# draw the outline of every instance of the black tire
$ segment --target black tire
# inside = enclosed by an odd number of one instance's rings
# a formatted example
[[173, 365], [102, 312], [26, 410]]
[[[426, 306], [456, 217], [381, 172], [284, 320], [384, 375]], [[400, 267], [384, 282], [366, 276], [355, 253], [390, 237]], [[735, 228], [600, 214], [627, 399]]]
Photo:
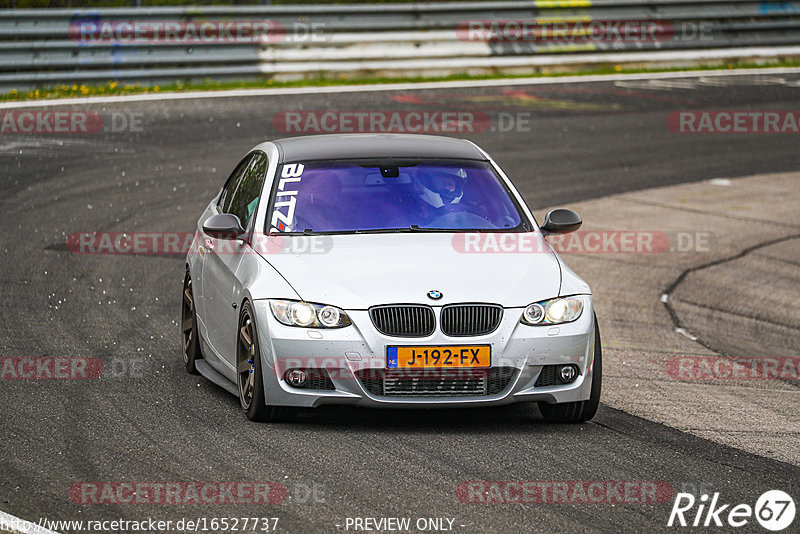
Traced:
[[288, 409], [281, 407], [267, 406], [265, 399], [264, 386], [257, 329], [257, 323], [250, 303], [246, 301], [242, 306], [237, 333], [237, 351], [236, 355], [237, 369], [237, 386], [239, 393], [240, 403], [247, 418], [252, 421], [262, 422], [277, 421], [287, 417]]
[[584, 401], [554, 404], [549, 404], [545, 402], [539, 402], [538, 407], [545, 421], [555, 423], [581, 423], [593, 419], [599, 407], [602, 382], [602, 359], [600, 333], [595, 315], [595, 338], [594, 351], [593, 374], [590, 398]]
[[203, 358], [198, 338], [199, 334], [197, 323], [196, 311], [194, 303], [194, 298], [190, 273], [187, 268], [183, 288], [181, 321], [183, 354], [184, 364], [187, 372], [191, 374], [199, 374], [195, 365], [195, 361]]

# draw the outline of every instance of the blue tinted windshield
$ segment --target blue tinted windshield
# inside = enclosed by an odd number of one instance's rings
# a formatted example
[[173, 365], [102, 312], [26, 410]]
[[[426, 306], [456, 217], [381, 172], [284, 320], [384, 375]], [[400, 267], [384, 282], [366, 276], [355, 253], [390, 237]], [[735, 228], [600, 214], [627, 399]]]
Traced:
[[285, 164], [279, 168], [272, 194], [269, 230], [275, 232], [304, 232], [339, 233], [363, 231], [402, 230], [438, 230], [453, 231], [512, 230], [521, 226], [523, 219], [509, 193], [487, 163], [470, 161], [430, 161], [401, 163], [396, 162], [320, 162]]

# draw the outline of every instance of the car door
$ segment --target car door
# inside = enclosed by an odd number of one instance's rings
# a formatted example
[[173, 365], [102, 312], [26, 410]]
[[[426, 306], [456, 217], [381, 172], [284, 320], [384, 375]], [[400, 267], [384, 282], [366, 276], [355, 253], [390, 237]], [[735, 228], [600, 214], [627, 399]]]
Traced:
[[209, 204], [197, 224], [196, 232], [199, 237], [197, 262], [198, 268], [193, 273], [194, 291], [196, 299], [195, 305], [198, 316], [198, 322], [204, 339], [208, 340], [206, 324], [206, 299], [204, 298], [205, 290], [203, 279], [204, 266], [207, 253], [213, 249], [213, 239], [203, 232], [203, 225], [209, 217], [224, 212], [225, 207], [229, 205], [237, 187], [254, 155], [249, 154], [239, 162], [226, 181], [221, 191], [215, 200]]
[[[233, 368], [235, 360], [236, 340], [236, 330], [241, 299], [242, 285], [235, 273], [245, 254], [254, 252], [245, 240], [224, 240], [205, 236], [206, 252], [203, 267], [203, 288], [205, 304], [205, 319], [207, 330], [207, 341], [224, 361], [211, 363], [227, 376]], [[223, 191], [217, 206], [217, 213], [229, 213], [238, 217], [244, 229], [251, 232], [267, 168], [267, 158], [262, 152], [256, 152], [250, 155], [250, 160], [240, 165], [241, 173], [232, 176], [235, 186]]]

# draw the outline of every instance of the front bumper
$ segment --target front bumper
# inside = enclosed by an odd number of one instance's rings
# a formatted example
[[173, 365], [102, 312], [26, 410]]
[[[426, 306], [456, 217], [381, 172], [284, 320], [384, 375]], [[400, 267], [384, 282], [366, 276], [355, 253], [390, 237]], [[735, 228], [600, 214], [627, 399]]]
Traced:
[[[340, 404], [372, 407], [435, 408], [500, 405], [521, 402], [539, 401], [558, 403], [588, 400], [590, 394], [593, 366], [595, 325], [591, 296], [584, 295], [584, 308], [581, 317], [574, 322], [555, 326], [527, 326], [519, 322], [523, 309], [506, 307], [500, 326], [490, 335], [469, 337], [447, 337], [438, 330], [433, 335], [423, 338], [401, 338], [382, 335], [374, 327], [367, 311], [347, 311], [353, 325], [338, 329], [310, 329], [286, 326], [274, 319], [267, 300], [254, 301], [260, 343], [266, 403], [275, 406], [312, 407], [328, 404]], [[491, 345], [492, 368], [502, 367], [515, 369], [508, 386], [498, 393], [450, 396], [384, 396], [371, 393], [358, 376], [365, 370], [386, 369], [386, 346], [475, 345]], [[283, 373], [290, 368], [326, 369], [335, 390], [295, 388], [286, 383]], [[580, 370], [580, 376], [572, 383], [565, 385], [535, 386], [544, 365], [575, 364]], [[438, 323], [441, 307], [434, 307]]]

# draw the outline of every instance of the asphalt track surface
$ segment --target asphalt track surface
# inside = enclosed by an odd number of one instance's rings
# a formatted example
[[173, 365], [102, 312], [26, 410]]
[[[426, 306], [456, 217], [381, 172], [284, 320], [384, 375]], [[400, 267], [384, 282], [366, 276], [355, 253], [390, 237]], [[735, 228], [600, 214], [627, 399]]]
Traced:
[[[342, 532], [347, 517], [453, 517], [457, 532], [636, 532], [665, 530], [672, 501], [653, 504], [481, 504], [461, 502], [457, 493], [459, 483], [476, 480], [564, 481], [660, 481], [680, 490], [703, 488], [721, 492], [725, 503], [753, 503], [760, 493], [775, 488], [800, 495], [800, 468], [723, 446], [603, 406], [591, 423], [574, 426], [545, 425], [531, 407], [435, 412], [381, 411], [335, 408], [303, 413], [296, 422], [253, 425], [241, 415], [238, 400], [213, 384], [183, 372], [178, 326], [183, 260], [175, 256], [74, 255], [65, 248], [66, 234], [89, 231], [191, 231], [200, 212], [244, 152], [261, 140], [285, 136], [272, 124], [276, 113], [293, 110], [475, 110], [532, 114], [532, 131], [465, 133], [495, 156], [535, 208], [667, 184], [799, 169], [797, 135], [677, 135], [667, 128], [668, 113], [684, 109], [791, 110], [800, 102], [798, 76], [726, 78], [726, 82], [683, 81], [674, 87], [622, 87], [615, 83], [268, 97], [75, 106], [70, 109], [133, 114], [141, 119], [141, 132], [0, 136], [2, 197], [0, 355], [7, 357], [53, 356], [96, 357], [115, 372], [96, 380], [0, 380], [0, 419], [3, 423], [0, 510], [28, 519], [172, 519], [206, 517], [280, 517], [279, 532]], [[277, 505], [76, 505], [69, 499], [70, 486], [84, 481], [275, 481], [287, 486], [289, 498]], [[298, 488], [315, 486], [324, 502], [310, 502]], [[740, 531], [758, 531], [755, 521]]]

